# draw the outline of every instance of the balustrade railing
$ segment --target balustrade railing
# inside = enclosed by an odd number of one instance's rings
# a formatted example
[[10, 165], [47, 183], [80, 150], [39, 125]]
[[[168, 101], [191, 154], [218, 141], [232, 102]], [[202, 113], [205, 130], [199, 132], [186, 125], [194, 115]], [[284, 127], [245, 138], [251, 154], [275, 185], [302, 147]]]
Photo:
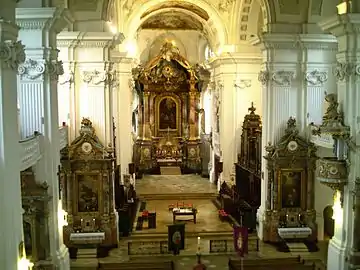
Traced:
[[[42, 142], [43, 137], [40, 133], [35, 133], [34, 135], [25, 139], [19, 141], [20, 145], [20, 160], [21, 158], [20, 171], [25, 170], [34, 165], [42, 158]], [[60, 149], [65, 148], [68, 143], [68, 126], [63, 126], [59, 128], [59, 139]]]

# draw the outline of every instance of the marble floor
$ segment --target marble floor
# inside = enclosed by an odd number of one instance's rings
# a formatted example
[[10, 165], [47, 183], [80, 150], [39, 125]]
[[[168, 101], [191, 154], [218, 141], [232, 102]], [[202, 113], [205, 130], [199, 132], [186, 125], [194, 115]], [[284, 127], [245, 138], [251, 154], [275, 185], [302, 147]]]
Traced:
[[[218, 213], [217, 209], [210, 199], [195, 199], [191, 200], [182, 200], [178, 203], [191, 204], [198, 210], [196, 220], [197, 218], [196, 225], [190, 216], [176, 217], [176, 220], [180, 222], [185, 222], [186, 226], [186, 232], [190, 233], [197, 232], [227, 232], [231, 233], [232, 229], [228, 222], [224, 222], [220, 221], [218, 217]], [[167, 226], [173, 224], [173, 216], [171, 211], [169, 211], [168, 206], [171, 204], [177, 205], [178, 200], [151, 200], [146, 202], [146, 209], [150, 212], [156, 212], [156, 221], [157, 229], [149, 229], [145, 228], [140, 231], [134, 231], [133, 234], [156, 233], [167, 233]], [[134, 228], [136, 228], [136, 224], [134, 224]], [[141, 214], [139, 211], [137, 215]], [[138, 220], [135, 218], [135, 222]]]
[[215, 185], [209, 182], [209, 178], [203, 178], [198, 175], [189, 174], [191, 175], [145, 175], [142, 179], [136, 180], [136, 191], [140, 196], [146, 194], [172, 194], [191, 193], [195, 194], [208, 193], [216, 193], [217, 189]]

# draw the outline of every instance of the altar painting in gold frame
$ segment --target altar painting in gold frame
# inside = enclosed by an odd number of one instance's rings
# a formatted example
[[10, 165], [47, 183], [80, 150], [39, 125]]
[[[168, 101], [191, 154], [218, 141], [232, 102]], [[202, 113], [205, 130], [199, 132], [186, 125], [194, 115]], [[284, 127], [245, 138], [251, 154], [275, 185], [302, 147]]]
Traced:
[[305, 171], [302, 169], [279, 169], [278, 172], [278, 203], [279, 209], [286, 208], [297, 208], [306, 209], [306, 186]]

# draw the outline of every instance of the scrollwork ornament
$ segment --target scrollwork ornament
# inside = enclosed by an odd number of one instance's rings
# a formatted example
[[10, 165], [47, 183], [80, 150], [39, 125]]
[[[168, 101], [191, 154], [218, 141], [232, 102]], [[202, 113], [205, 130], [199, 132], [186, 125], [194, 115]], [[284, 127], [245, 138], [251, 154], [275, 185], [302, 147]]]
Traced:
[[46, 72], [49, 76], [51, 80], [58, 80], [60, 76], [64, 74], [63, 63], [64, 62], [56, 60], [46, 61]]
[[328, 79], [328, 75], [327, 72], [323, 72], [318, 70], [314, 70], [311, 72], [307, 72], [305, 76], [305, 79], [309, 86], [320, 86], [324, 84]]
[[42, 75], [44, 74], [46, 68], [45, 67], [45, 63], [31, 59], [27, 59], [26, 61], [18, 66], [18, 73], [22, 79], [26, 79], [33, 80], [38, 78]]
[[360, 64], [358, 64], [357, 66], [356, 64], [355, 71], [356, 75], [359, 76], [360, 76]]
[[260, 70], [258, 77], [259, 83], [260, 81], [262, 85], [264, 85], [269, 81], [270, 75], [269, 77], [269, 72], [265, 70], [261, 71]]
[[108, 77], [106, 72], [100, 72], [96, 70], [92, 71], [84, 71], [83, 74], [83, 81], [88, 84], [99, 85], [100, 83], [104, 83], [107, 81]]
[[292, 71], [277, 71], [273, 73], [271, 78], [277, 85], [282, 86], [290, 86], [292, 81], [293, 78], [294, 80], [295, 73]]
[[24, 63], [25, 59], [24, 45], [22, 45], [21, 41], [5, 41], [0, 43], [0, 60], [4, 61], [7, 65], [7, 66], [15, 71], [17, 71], [19, 64]]
[[334, 71], [334, 74], [338, 81], [343, 81], [349, 77], [353, 72], [353, 66], [349, 63], [344, 63], [338, 62], [336, 67]]

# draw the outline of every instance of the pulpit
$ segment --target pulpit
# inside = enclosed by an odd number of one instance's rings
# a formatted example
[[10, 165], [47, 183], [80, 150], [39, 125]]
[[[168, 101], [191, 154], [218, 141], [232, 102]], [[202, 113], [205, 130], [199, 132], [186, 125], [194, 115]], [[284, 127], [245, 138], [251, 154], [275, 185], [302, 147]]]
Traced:
[[210, 73], [191, 66], [185, 58], [179, 54], [179, 49], [171, 43], [165, 43], [156, 57], [144, 65], [139, 66], [133, 70], [133, 78], [135, 82], [136, 90], [139, 97], [138, 116], [136, 123], [136, 127], [137, 135], [134, 152], [134, 161], [138, 170], [142, 172], [151, 172], [155, 169], [161, 166], [172, 166], [175, 164], [193, 172], [200, 172], [201, 168], [200, 147], [201, 142], [199, 134], [199, 99], [201, 88], [207, 86], [202, 82], [207, 81]]
[[117, 217], [115, 211], [114, 187], [115, 161], [112, 148], [103, 146], [96, 135], [92, 122], [88, 119], [84, 118], [81, 123], [80, 135], [67, 147], [61, 151], [61, 161], [60, 180], [63, 205], [63, 209], [67, 212], [67, 225], [63, 227], [64, 239], [64, 243], [69, 247], [75, 247], [87, 245], [92, 245], [106, 247], [112, 247], [117, 245]]

